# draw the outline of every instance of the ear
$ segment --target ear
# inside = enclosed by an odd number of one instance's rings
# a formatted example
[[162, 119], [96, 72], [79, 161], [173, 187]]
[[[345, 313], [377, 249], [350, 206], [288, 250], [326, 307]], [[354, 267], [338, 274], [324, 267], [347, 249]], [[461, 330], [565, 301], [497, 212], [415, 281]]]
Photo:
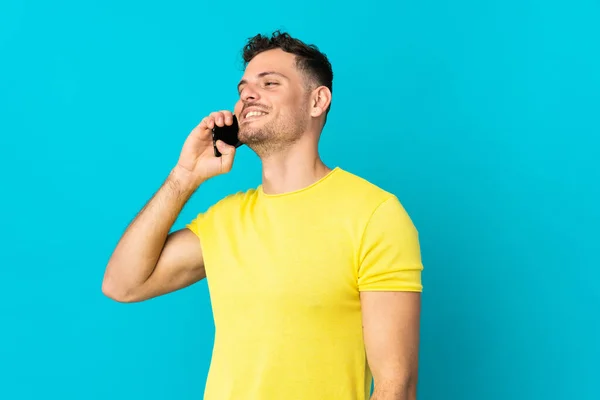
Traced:
[[318, 117], [324, 114], [329, 107], [331, 100], [331, 91], [325, 86], [321, 86], [313, 90], [311, 97], [311, 108], [310, 112], [312, 117]]

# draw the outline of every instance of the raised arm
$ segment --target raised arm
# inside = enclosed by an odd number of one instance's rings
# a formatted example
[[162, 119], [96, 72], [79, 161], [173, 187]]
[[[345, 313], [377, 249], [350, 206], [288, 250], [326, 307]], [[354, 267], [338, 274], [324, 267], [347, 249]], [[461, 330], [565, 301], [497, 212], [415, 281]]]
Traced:
[[190, 285], [205, 277], [201, 245], [197, 236], [187, 229], [169, 232], [185, 204], [201, 184], [211, 177], [230, 172], [235, 154], [235, 148], [221, 142], [217, 143], [222, 156], [214, 157], [211, 129], [215, 126], [231, 125], [233, 121], [231, 112], [223, 111], [210, 114], [191, 132], [184, 144], [178, 163], [160, 188], [137, 215], [120, 239], [107, 264], [101, 289], [105, 295], [119, 302], [137, 302], [168, 293]]
[[157, 192], [132, 222], [119, 241], [107, 265], [102, 286], [102, 290], [105, 295], [119, 302], [137, 302], [168, 293], [190, 285], [204, 278], [204, 264], [199, 240], [191, 231], [184, 229], [169, 234], [170, 229], [193, 191], [179, 175], [179, 171], [175, 169]]

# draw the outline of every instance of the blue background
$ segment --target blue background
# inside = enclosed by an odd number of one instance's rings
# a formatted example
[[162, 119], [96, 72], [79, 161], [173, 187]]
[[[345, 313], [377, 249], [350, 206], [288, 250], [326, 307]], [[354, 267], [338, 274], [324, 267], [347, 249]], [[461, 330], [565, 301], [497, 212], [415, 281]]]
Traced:
[[[0, 6], [0, 146], [2, 231], [0, 281], [0, 399], [198, 399], [202, 396], [214, 335], [206, 283], [140, 304], [119, 305], [101, 295], [104, 266], [122, 231], [167, 176], [189, 131], [210, 111], [232, 107], [242, 69], [240, 51], [247, 37], [281, 28], [322, 49], [330, 57], [335, 71], [333, 108], [320, 147], [327, 164], [348, 169], [397, 194], [420, 230], [425, 265], [419, 397], [425, 400], [600, 399], [599, 193], [600, 75], [600, 5], [593, 1], [474, 1], [366, 2], [358, 6], [310, 1], [269, 3], [169, 1], [161, 4], [136, 1], [3, 1]], [[232, 192], [259, 184], [260, 162], [246, 147], [239, 151], [233, 172], [213, 180], [190, 200], [174, 228], [179, 228], [212, 203]]]

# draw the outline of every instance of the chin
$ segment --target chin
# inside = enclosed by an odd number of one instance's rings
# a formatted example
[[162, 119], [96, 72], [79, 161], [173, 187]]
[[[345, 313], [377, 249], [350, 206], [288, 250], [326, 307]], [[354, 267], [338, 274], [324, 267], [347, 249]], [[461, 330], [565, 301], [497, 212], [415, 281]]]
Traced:
[[263, 131], [258, 129], [250, 129], [248, 127], [240, 130], [238, 136], [240, 141], [245, 144], [260, 143], [266, 140], [268, 135], [265, 135]]
[[268, 139], [271, 135], [271, 131], [270, 126], [262, 121], [252, 121], [252, 122], [241, 125], [238, 135], [239, 139], [244, 143], [259, 143], [264, 141]]

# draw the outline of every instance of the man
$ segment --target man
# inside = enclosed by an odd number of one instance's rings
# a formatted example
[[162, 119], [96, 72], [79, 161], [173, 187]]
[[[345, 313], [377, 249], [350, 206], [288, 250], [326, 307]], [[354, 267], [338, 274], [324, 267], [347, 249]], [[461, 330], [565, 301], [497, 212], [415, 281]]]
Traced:
[[211, 128], [233, 124], [231, 111], [213, 112], [202, 120], [185, 141], [179, 159], [165, 182], [128, 227], [109, 260], [103, 283], [103, 293], [119, 302], [136, 302], [175, 291], [208, 277], [216, 330], [213, 355], [205, 391], [206, 400], [368, 400], [372, 378], [374, 382], [373, 400], [407, 400], [416, 398], [421, 278], [422, 269], [417, 230], [395, 196], [338, 167], [328, 168], [318, 154], [318, 142], [331, 104], [333, 75], [329, 61], [316, 47], [307, 45], [285, 33], [276, 32], [270, 37], [259, 35], [249, 40], [243, 52], [246, 68], [239, 86], [239, 100], [233, 110], [240, 124], [239, 136], [262, 160], [262, 184], [255, 189], [227, 196], [180, 230], [168, 233], [189, 197], [210, 178], [231, 171], [236, 149], [218, 141], [221, 157], [214, 157]]

